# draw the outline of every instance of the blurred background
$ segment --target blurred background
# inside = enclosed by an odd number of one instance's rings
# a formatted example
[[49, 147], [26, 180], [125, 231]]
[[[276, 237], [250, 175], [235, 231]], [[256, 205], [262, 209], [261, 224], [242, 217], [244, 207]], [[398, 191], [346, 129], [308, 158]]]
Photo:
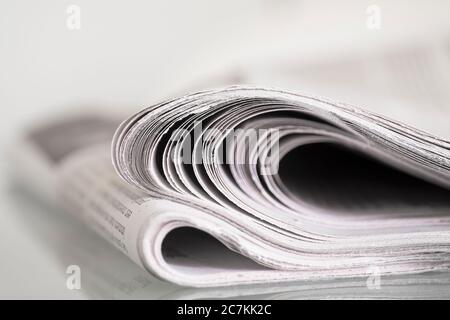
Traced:
[[[67, 290], [65, 268], [75, 260], [68, 250], [56, 250], [51, 244], [64, 242], [68, 235], [58, 231], [60, 217], [54, 219], [15, 195], [7, 178], [8, 171], [7, 150], [14, 147], [14, 141], [26, 127], [55, 115], [91, 108], [100, 108], [108, 112], [128, 115], [159, 100], [191, 91], [238, 83], [291, 89], [361, 106], [450, 139], [450, 104], [450, 2], [445, 0], [345, 1], [274, 0], [220, 1], [193, 0], [189, 1], [99, 0], [1, 0], [0, 5], [0, 173], [1, 177], [0, 210], [0, 298], [92, 298], [91, 292]], [[55, 253], [63, 252], [63, 259]]]

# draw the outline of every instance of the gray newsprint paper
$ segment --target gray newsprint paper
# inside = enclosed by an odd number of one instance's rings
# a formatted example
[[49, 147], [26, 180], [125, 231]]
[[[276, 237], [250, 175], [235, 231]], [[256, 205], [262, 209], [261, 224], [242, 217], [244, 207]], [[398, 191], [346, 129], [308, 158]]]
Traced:
[[447, 270], [450, 265], [450, 142], [383, 116], [354, 106], [296, 93], [272, 89], [234, 86], [186, 95], [154, 105], [124, 119], [117, 119], [106, 114], [88, 114], [73, 118], [56, 120], [32, 129], [15, 146], [13, 154], [17, 176], [44, 199], [63, 207], [104, 237], [137, 264], [156, 277], [182, 286], [205, 287], [341, 279], [353, 279], [375, 269], [381, 275], [398, 275]]

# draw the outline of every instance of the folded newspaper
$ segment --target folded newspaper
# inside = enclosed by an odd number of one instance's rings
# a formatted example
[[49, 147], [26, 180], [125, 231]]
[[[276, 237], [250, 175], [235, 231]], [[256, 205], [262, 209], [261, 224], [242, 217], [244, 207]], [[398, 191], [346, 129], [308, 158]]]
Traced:
[[123, 122], [107, 114], [92, 114], [54, 121], [30, 130], [14, 151], [14, 168], [25, 183], [47, 200], [57, 203], [84, 221], [139, 265], [157, 277], [180, 285], [200, 287], [358, 277], [373, 272], [393, 275], [450, 269], [450, 142], [381, 116], [346, 104], [279, 90], [233, 86], [228, 88], [191, 94], [146, 108]]

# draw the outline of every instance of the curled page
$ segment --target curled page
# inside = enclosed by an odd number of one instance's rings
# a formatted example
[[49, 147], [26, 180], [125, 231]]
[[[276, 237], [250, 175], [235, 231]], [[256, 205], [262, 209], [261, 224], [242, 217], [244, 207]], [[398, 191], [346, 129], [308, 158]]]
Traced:
[[[112, 140], [112, 153], [110, 137], [116, 122], [112, 121], [79, 130], [85, 137], [81, 148], [80, 139], [62, 144], [71, 151], [53, 153], [64, 159], [53, 165], [55, 200], [85, 221], [143, 268], [160, 278], [180, 285], [200, 287], [358, 277], [370, 274], [403, 274], [449, 269], [450, 263], [450, 142], [381, 116], [346, 104], [279, 90], [241, 87], [202, 92], [167, 101], [143, 110], [121, 123]], [[35, 141], [29, 137], [27, 144], [34, 145], [32, 152], [49, 153], [49, 141]], [[24, 153], [18, 154], [17, 159], [24, 159]]]

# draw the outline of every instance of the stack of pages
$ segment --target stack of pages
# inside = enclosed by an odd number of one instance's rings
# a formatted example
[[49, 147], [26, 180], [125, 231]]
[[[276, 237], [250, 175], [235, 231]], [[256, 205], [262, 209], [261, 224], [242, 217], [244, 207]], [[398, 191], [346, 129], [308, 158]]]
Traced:
[[346, 104], [279, 90], [235, 86], [223, 89], [191, 94], [149, 107], [123, 121], [106, 114], [85, 115], [51, 122], [33, 129], [15, 147], [14, 162], [19, 177], [44, 198], [57, 203], [84, 221], [144, 269], [162, 279], [181, 285], [199, 287], [351, 278], [373, 274], [380, 276], [445, 270], [450, 268], [450, 142], [379, 115]]

